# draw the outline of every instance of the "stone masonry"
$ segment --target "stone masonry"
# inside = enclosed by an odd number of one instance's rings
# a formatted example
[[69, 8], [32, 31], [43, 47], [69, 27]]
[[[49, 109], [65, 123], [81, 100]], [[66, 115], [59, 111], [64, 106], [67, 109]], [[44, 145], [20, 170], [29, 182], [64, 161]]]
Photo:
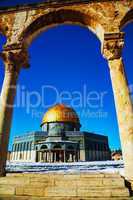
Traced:
[[52, 200], [50, 199], [57, 200], [93, 200], [97, 198], [99, 200], [128, 200], [129, 198], [129, 192], [125, 185], [124, 180], [119, 174], [97, 173], [91, 173], [83, 172], [78, 174], [76, 173], [67, 174], [63, 173], [59, 174], [55, 173], [43, 174], [35, 174], [31, 173], [23, 174], [9, 174], [5, 177], [0, 177], [0, 200], [39, 200]]
[[3, 47], [3, 51], [1, 55], [5, 64], [5, 75], [0, 100], [0, 173], [1, 177], [5, 175], [5, 166], [11, 125], [13, 109], [13, 106], [16, 90], [17, 81], [21, 68], [27, 68], [29, 65], [29, 61], [27, 48], [30, 46], [32, 41], [42, 32], [55, 25], [68, 23], [71, 24], [76, 24], [87, 27], [89, 29], [97, 36], [101, 43], [101, 51], [108, 62], [112, 83], [116, 108], [121, 141], [124, 161], [125, 165], [125, 178], [132, 182], [133, 178], [133, 172], [132, 168], [133, 164], [133, 110], [128, 88], [128, 85], [121, 54], [124, 43], [124, 35], [121, 31], [125, 25], [133, 20], [133, 0], [110, 0], [72, 1], [63, 1], [54, 1], [31, 5], [28, 5], [17, 7], [8, 8], [4, 9], [0, 8], [0, 31], [7, 39], [6, 43]]

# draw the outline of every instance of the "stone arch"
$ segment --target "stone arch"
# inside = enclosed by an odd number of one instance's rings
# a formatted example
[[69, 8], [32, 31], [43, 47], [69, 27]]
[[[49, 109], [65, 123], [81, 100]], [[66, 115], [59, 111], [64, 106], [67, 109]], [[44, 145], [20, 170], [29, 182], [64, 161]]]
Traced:
[[133, 22], [133, 8], [131, 9], [127, 12], [123, 18], [120, 23], [120, 29], [124, 28], [126, 25], [132, 22]]
[[30, 24], [22, 33], [19, 39], [19, 40], [23, 42], [23, 44], [29, 46], [34, 39], [41, 33], [48, 29], [49, 28], [62, 24], [71, 24], [83, 26], [88, 28], [95, 34], [98, 39], [102, 42], [104, 37], [104, 30], [102, 26], [92, 15], [92, 14], [85, 13], [78, 10], [66, 9], [60, 9], [52, 12], [47, 13], [49, 14], [44, 14], [41, 16], [40, 16], [30, 23]]

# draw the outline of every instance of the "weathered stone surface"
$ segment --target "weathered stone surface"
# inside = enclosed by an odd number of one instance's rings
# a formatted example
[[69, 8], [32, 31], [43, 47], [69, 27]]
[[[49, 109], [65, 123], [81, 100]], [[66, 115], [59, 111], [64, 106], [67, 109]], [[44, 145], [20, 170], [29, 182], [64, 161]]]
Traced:
[[83, 189], [79, 188], [77, 191], [77, 196], [91, 197], [95, 198], [93, 197], [111, 197], [111, 190], [109, 189], [103, 189], [105, 188], [99, 189], [94, 189], [94, 188], [90, 190]]
[[1, 177], [0, 180], [0, 185], [12, 185], [10, 184], [15, 185], [20, 185], [29, 184], [30, 183], [30, 179], [22, 177], [16, 177], [18, 178], [14, 177], [11, 178], [9, 177], [4, 178], [6, 177]]
[[111, 196], [113, 197], [117, 197], [122, 196], [123, 197], [127, 197], [128, 193], [128, 189], [124, 188], [126, 189], [121, 189], [117, 188], [119, 189], [113, 189], [112, 193], [111, 191]]
[[8, 44], [16, 43], [16, 41], [20, 41], [24, 39], [27, 40], [28, 38], [28, 43], [41, 31], [43, 31], [43, 27], [46, 26], [63, 23], [67, 22], [74, 23], [78, 23], [83, 25], [89, 27], [94, 30], [94, 31], [98, 37], [102, 38], [102, 34], [98, 31], [103, 30], [106, 32], [119, 32], [119, 26], [124, 26], [127, 22], [131, 20], [131, 10], [129, 16], [128, 11], [133, 7], [133, 1], [111, 1], [107, 0], [102, 2], [97, 1], [85, 3], [82, 1], [78, 3], [74, 1], [69, 2], [63, 1], [59, 3], [49, 4], [45, 3], [39, 4], [33, 7], [29, 5], [18, 8], [12, 8], [5, 10], [0, 10], [0, 17], [1, 15], [0, 25], [2, 33], [8, 36]]
[[22, 173], [8, 173], [7, 172], [6, 177], [20, 177], [21, 175], [21, 177], [25, 175]]
[[6, 195], [2, 196], [1, 195], [0, 200], [52, 200], [50, 199], [55, 200], [97, 200], [95, 199], [102, 200], [132, 200], [132, 198], [126, 197], [116, 197], [118, 198], [114, 197], [109, 197], [111, 198], [105, 197], [106, 198], [102, 197], [103, 198], [96, 197], [98, 198], [94, 197], [95, 198], [91, 197], [93, 198], [89, 197], [82, 197], [84, 196], [78, 197], [39, 197], [23, 196], [10, 196], [12, 195], [4, 196]]
[[106, 186], [104, 187], [109, 186], [120, 187], [124, 187], [125, 183], [124, 185], [124, 180], [122, 181], [121, 179], [113, 178], [107, 178], [102, 180], [102, 184]]
[[21, 174], [19, 177], [19, 174], [11, 174], [6, 177], [0, 179], [0, 200], [3, 195], [14, 195], [14, 197], [21, 196], [22, 199], [25, 198], [24, 200], [30, 199], [32, 200], [40, 198], [39, 200], [44, 199], [50, 200], [48, 199], [65, 200], [69, 199], [73, 200], [76, 199], [76, 200], [80, 199], [85, 200], [93, 198], [116, 198], [116, 197], [120, 198], [124, 197], [125, 198], [129, 197], [129, 193], [128, 189], [124, 186], [124, 179], [120, 175], [116, 174], [101, 174], [94, 176], [89, 173], [84, 176], [82, 172], [79, 176], [79, 174], [68, 175], [62, 174], [34, 174]]
[[94, 186], [92, 187], [96, 186], [95, 187], [99, 186], [99, 187], [103, 185], [102, 180], [102, 178], [90, 178], [88, 179], [81, 179], [77, 181], [77, 186], [80, 188], [86, 186], [90, 186], [88, 187]]
[[114, 174], [110, 173], [105, 173], [104, 176], [106, 178], [117, 178], [115, 179], [120, 178], [120, 174], [118, 173], [112, 173]]
[[75, 196], [76, 197], [77, 196], [76, 192], [76, 188], [74, 191], [74, 189], [69, 187], [68, 189], [68, 187], [66, 188], [61, 187], [61, 188], [57, 186], [58, 187], [53, 188], [49, 188], [46, 190], [45, 191], [45, 197], [70, 197], [71, 195], [71, 197]]
[[[122, 49], [124, 42], [123, 33], [121, 33], [120, 29], [133, 19], [133, 1], [129, 0], [121, 0], [117, 1], [113, 0], [112, 1], [108, 0], [101, 1], [97, 0], [83, 2], [82, 0], [77, 2], [73, 1], [62, 1], [51, 3], [46, 2], [32, 6], [33, 5], [27, 5], [20, 7], [8, 8], [4, 9], [0, 8], [0, 32], [7, 37], [7, 41], [4, 47], [4, 50], [1, 55], [5, 63], [5, 76], [0, 98], [3, 99], [3, 104], [0, 104], [0, 171], [0, 176], [5, 176], [5, 167], [9, 136], [13, 109], [12, 109], [15, 97], [16, 89], [11, 93], [10, 89], [12, 85], [16, 88], [19, 71], [21, 67], [28, 67], [28, 56], [27, 49], [35, 38], [42, 32], [48, 28], [60, 24], [69, 23], [82, 25], [90, 29], [97, 37], [101, 42], [101, 48], [105, 57], [108, 60], [110, 71], [114, 94], [119, 127], [123, 153], [125, 168], [125, 172], [127, 180], [133, 180], [133, 172], [132, 168], [133, 164], [133, 110], [125, 75], [121, 55]], [[79, 175], [64, 175], [64, 179], [68, 179], [72, 180], [79, 179]], [[60, 176], [54, 175], [53, 176], [60, 180]], [[8, 104], [12, 105], [9, 109], [6, 105]], [[32, 183], [36, 185], [36, 181], [32, 181]], [[42, 186], [47, 184], [45, 183], [41, 183]], [[28, 177], [32, 175], [24, 175]]]
[[33, 196], [44, 196], [44, 189], [43, 188], [38, 186], [39, 187], [35, 186], [29, 186], [27, 185], [23, 187], [16, 187], [16, 191], [15, 194], [17, 195], [21, 195], [26, 196], [24, 195]]
[[8, 186], [8, 188], [6, 184], [6, 187], [3, 185], [4, 186], [0, 185], [0, 194], [7, 195], [7, 194], [10, 195], [15, 195], [15, 188], [12, 184], [12, 186]]
[[[102, 178], [106, 175], [102, 173], [90, 173], [84, 172], [80, 174], [81, 179], [82, 177], [85, 178], [98, 178], [96, 177], [100, 178], [101, 177]], [[109, 175], [112, 176], [112, 174]], [[108, 175], [108, 174], [107, 173], [107, 175]]]

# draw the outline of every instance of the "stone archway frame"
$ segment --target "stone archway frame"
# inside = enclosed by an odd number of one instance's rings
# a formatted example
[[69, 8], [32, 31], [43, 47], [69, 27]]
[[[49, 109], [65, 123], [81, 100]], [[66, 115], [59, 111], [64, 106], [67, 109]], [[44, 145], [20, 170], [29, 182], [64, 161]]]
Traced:
[[[58, 9], [56, 10], [40, 16], [31, 23], [23, 32], [20, 37], [20, 41], [21, 41], [27, 46], [29, 46], [32, 42], [39, 34], [52, 27], [61, 24], [78, 24], [78, 25], [86, 27], [94, 33], [100, 41], [101, 43], [101, 49], [104, 49], [103, 53], [105, 57], [109, 62], [109, 67], [110, 65], [110, 60], [115, 62], [115, 65], [119, 64], [122, 65], [120, 61], [119, 60], [121, 57], [121, 51], [123, 47], [123, 33], [121, 33], [117, 30], [118, 31], [113, 33], [111, 32], [107, 33], [105, 32], [106, 28], [107, 28], [103, 22], [103, 18], [102, 20], [94, 17], [96, 16], [91, 13], [87, 12], [87, 13], [82, 12], [82, 11], [70, 9], [66, 9], [62, 8], [64, 9]], [[121, 140], [124, 151], [123, 150], [123, 154], [127, 157], [127, 154], [125, 155], [125, 147], [123, 146], [127, 146], [122, 142], [123, 141], [123, 137], [121, 137]], [[116, 110], [117, 108], [118, 101], [114, 103], [116, 103]], [[128, 172], [126, 176], [129, 177], [129, 172]], [[133, 109], [129, 109], [131, 113]], [[117, 112], [119, 116], [120, 114], [119, 113], [118, 109]], [[126, 83], [125, 85], [125, 89], [127, 87]], [[115, 96], [119, 94], [115, 93]], [[127, 172], [128, 171], [129, 171], [129, 166], [128, 168]], [[124, 77], [126, 76], [123, 73]], [[120, 29], [120, 25], [119, 23], [119, 27]], [[114, 88], [115, 92], [116, 88]], [[126, 101], [130, 101], [129, 99]], [[122, 117], [117, 116], [120, 118]], [[111, 81], [114, 82], [114, 80]], [[128, 96], [128, 91], [127, 94]], [[116, 96], [115, 99], [116, 101]]]
[[97, 19], [96, 19], [88, 13], [84, 13], [84, 12], [78, 10], [68, 9], [58, 9], [55, 11], [53, 11], [38, 17], [38, 18], [33, 21], [22, 33], [20, 36], [19, 40], [22, 41], [23, 44], [29, 46], [36, 37], [41, 33], [49, 29], [50, 28], [63, 24], [68, 24], [79, 25], [87, 28], [93, 32], [97, 37], [100, 41], [102, 44], [103, 42], [104, 34], [104, 30], [102, 26], [98, 21]]
[[120, 23], [120, 30], [122, 30], [127, 24], [132, 23], [133, 23], [133, 7], [128, 11], [127, 12], [122, 19]]
[[[83, 2], [79, 0], [78, 2], [74, 1], [70, 2], [63, 1], [50, 3], [46, 2], [41, 4], [31, 5], [27, 5], [20, 7], [3, 9], [0, 9], [0, 32], [7, 37], [7, 42], [2, 53], [2, 57], [5, 63], [5, 76], [1, 96], [4, 101], [4, 105], [0, 105], [0, 113], [2, 117], [0, 120], [0, 157], [3, 157], [0, 161], [0, 175], [5, 175], [5, 166], [10, 129], [13, 109], [8, 109], [6, 105], [8, 101], [13, 105], [15, 95], [15, 91], [11, 94], [9, 86], [16, 86], [17, 82], [17, 78], [21, 67], [28, 66], [28, 54], [27, 49], [31, 43], [40, 33], [53, 26], [66, 23], [73, 24], [77, 24], [89, 28], [97, 37], [100, 40], [102, 52], [108, 61], [112, 82], [115, 100], [122, 145], [124, 156], [126, 176], [128, 180], [133, 180], [133, 171], [131, 170], [133, 165], [133, 130], [132, 126], [133, 122], [133, 112], [126, 80], [121, 55], [122, 49], [124, 42], [123, 35], [120, 31], [120, 27], [127, 23], [127, 15], [130, 19], [130, 14], [126, 15], [133, 7], [133, 1], [127, 0], [126, 1], [120, 0], [96, 0]], [[121, 86], [124, 88], [122, 93], [118, 90]], [[120, 114], [124, 111], [124, 117]], [[127, 124], [125, 126], [125, 119], [127, 120]]]
[[[21, 47], [23, 39], [26, 43], [30, 43], [39, 33], [44, 31], [44, 29], [56, 25], [66, 23], [70, 23], [75, 24], [82, 25], [89, 28], [100, 40], [102, 42], [104, 38], [104, 33], [112, 32], [119, 32], [122, 20], [126, 15], [133, 7], [133, 3], [131, 0], [127, 0], [123, 2], [123, 0], [104, 0], [98, 1], [100, 0], [88, 1], [77, 0], [69, 1], [61, 1], [57, 1], [52, 3], [48, 2], [40, 3], [32, 5], [25, 5], [23, 6], [4, 9], [0, 9], [0, 32], [7, 37], [7, 42], [6, 47], [18, 48], [18, 43]], [[38, 29], [38, 33], [32, 29], [39, 27], [40, 22], [42, 23]], [[31, 31], [31, 38], [28, 37]]]

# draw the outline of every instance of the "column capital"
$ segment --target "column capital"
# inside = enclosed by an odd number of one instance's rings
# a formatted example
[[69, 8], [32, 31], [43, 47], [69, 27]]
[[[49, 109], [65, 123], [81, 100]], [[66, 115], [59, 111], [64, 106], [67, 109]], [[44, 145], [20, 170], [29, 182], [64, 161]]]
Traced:
[[14, 49], [10, 48], [6, 49], [6, 47], [1, 54], [0, 52], [0, 55], [2, 58], [5, 64], [5, 70], [8, 72], [19, 72], [19, 71], [22, 67], [25, 68], [29, 67], [29, 65], [28, 60], [29, 60], [28, 56], [28, 52], [26, 48], [15, 49], [14, 47]]
[[118, 33], [107, 33], [104, 35], [103, 50], [103, 55], [108, 61], [121, 58], [122, 51], [124, 44], [124, 33], [120, 32]]

